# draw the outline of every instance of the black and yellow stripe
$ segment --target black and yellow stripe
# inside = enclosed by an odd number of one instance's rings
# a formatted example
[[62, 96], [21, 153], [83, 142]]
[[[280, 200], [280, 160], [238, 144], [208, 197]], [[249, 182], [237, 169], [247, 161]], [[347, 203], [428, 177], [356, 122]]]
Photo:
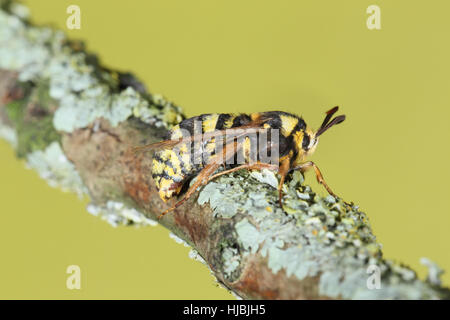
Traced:
[[[249, 114], [204, 114], [184, 120], [170, 130], [167, 135], [167, 139], [176, 140], [183, 137], [183, 133], [192, 136], [198, 134], [210, 133], [215, 131], [241, 127], [247, 125], [256, 120], [262, 120], [262, 128], [269, 129], [280, 129], [278, 145], [280, 158], [287, 155], [294, 158], [303, 151], [303, 147], [309, 145], [309, 136], [306, 132], [306, 124], [303, 119], [295, 115], [278, 111]], [[187, 179], [196, 175], [204, 166], [208, 159], [214, 155], [215, 145], [215, 138], [201, 143], [200, 150], [194, 150], [194, 143], [182, 145], [176, 149], [166, 149], [158, 151], [154, 156], [152, 168], [152, 174], [161, 198], [166, 201], [180, 192], [182, 185]], [[244, 161], [249, 162], [250, 149], [255, 147], [248, 137], [244, 139], [243, 148]], [[193, 158], [196, 153], [203, 159]], [[257, 148], [267, 148], [267, 146], [258, 146]]]

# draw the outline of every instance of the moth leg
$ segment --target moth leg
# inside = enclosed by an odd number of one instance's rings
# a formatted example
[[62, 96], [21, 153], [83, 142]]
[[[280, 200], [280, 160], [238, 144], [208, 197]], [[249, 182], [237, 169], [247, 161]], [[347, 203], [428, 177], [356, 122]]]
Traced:
[[220, 167], [221, 163], [216, 162], [212, 162], [203, 168], [197, 176], [197, 179], [192, 186], [190, 186], [188, 190], [181, 200], [175, 203], [173, 206], [166, 210], [158, 216], [158, 219], [161, 219], [164, 215], [182, 205], [185, 201], [189, 199], [191, 195], [195, 192], [197, 188], [207, 183], [210, 179], [209, 179], [212, 174]]
[[159, 142], [145, 145], [131, 147], [132, 152], [136, 155], [139, 153], [144, 152], [155, 149], [158, 149], [166, 146], [168, 147], [172, 145], [172, 144], [179, 143], [179, 141], [173, 140], [167, 140]]
[[253, 170], [257, 170], [268, 169], [274, 171], [278, 171], [281, 177], [278, 189], [279, 195], [279, 203], [282, 208], [282, 187], [284, 183], [285, 178], [289, 170], [290, 159], [288, 158], [282, 162], [281, 166], [259, 162], [251, 164], [244, 164], [234, 168], [220, 172], [210, 177], [209, 181], [214, 179], [220, 176], [237, 171], [242, 169]]
[[214, 173], [224, 162], [227, 159], [234, 155], [234, 150], [240, 147], [238, 143], [233, 142], [228, 144], [224, 147], [220, 153], [210, 159], [209, 163], [201, 170], [197, 176], [197, 179], [192, 186], [190, 186], [188, 190], [182, 199], [176, 203], [170, 208], [164, 211], [163, 213], [159, 215], [158, 219], [162, 218], [164, 215], [178, 207], [182, 204], [195, 192], [197, 188], [209, 182], [211, 177]]
[[327, 184], [324, 179], [322, 174], [317, 166], [314, 162], [310, 161], [308, 161], [294, 168], [293, 170], [300, 170], [304, 172], [312, 168], [314, 169], [318, 183], [322, 184], [329, 194], [337, 198], [339, 197], [331, 190], [331, 189]]
[[278, 166], [270, 164], [258, 162], [257, 163], [249, 164], [245, 164], [223, 171], [211, 176], [209, 179], [209, 181], [214, 179], [222, 175], [223, 175], [238, 171], [242, 169], [253, 170], [257, 170], [268, 169], [274, 171], [278, 170]]
[[280, 181], [278, 186], [279, 200], [280, 207], [283, 208], [282, 197], [283, 199], [283, 194], [282, 189], [286, 176], [289, 171], [290, 167], [290, 158], [288, 157], [283, 160], [282, 161], [278, 171], [278, 173], [280, 176]]
[[136, 155], [141, 152], [143, 152], [147, 150], [151, 150], [153, 148], [153, 144], [147, 144], [149, 145], [139, 146], [135, 146], [131, 148], [132, 153], [135, 155]]

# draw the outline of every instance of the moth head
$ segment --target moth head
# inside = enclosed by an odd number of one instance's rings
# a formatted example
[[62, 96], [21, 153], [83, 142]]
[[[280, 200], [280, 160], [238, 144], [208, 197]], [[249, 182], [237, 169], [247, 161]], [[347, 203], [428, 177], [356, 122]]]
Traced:
[[297, 156], [295, 160], [295, 164], [298, 165], [304, 161], [306, 157], [314, 152], [316, 148], [319, 139], [315, 137], [315, 132], [308, 128], [303, 131], [299, 131], [294, 134], [294, 138], [295, 144], [297, 151]]
[[298, 131], [294, 137], [297, 147], [298, 155], [295, 163], [300, 164], [306, 157], [314, 152], [316, 148], [319, 141], [319, 137], [326, 131], [333, 126], [343, 122], [345, 119], [345, 115], [339, 115], [332, 119], [332, 117], [338, 110], [337, 106], [326, 112], [326, 115], [319, 129], [315, 132], [308, 128], [304, 131]]

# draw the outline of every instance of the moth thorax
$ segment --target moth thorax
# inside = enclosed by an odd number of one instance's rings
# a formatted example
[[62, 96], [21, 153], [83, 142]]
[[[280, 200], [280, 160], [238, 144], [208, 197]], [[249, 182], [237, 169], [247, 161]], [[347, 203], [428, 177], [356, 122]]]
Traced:
[[297, 150], [297, 156], [295, 160], [295, 163], [299, 164], [305, 161], [306, 157], [314, 152], [317, 146], [318, 140], [314, 133], [311, 129], [307, 129], [304, 131], [299, 131], [294, 134], [294, 140], [295, 146]]

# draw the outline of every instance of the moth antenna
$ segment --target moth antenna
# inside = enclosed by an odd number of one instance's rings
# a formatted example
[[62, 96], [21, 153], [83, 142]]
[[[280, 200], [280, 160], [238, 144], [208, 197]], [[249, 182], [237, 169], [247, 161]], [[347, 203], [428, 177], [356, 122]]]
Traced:
[[326, 112], [326, 117], [325, 117], [323, 122], [320, 127], [319, 130], [327, 125], [333, 115], [338, 111], [339, 107], [337, 106], [335, 106], [335, 107], [331, 109]]
[[333, 126], [340, 123], [344, 121], [346, 117], [345, 115], [340, 115], [331, 120], [331, 121], [324, 126], [323, 126], [317, 131], [315, 136], [317, 137], [324, 133], [327, 130]]

